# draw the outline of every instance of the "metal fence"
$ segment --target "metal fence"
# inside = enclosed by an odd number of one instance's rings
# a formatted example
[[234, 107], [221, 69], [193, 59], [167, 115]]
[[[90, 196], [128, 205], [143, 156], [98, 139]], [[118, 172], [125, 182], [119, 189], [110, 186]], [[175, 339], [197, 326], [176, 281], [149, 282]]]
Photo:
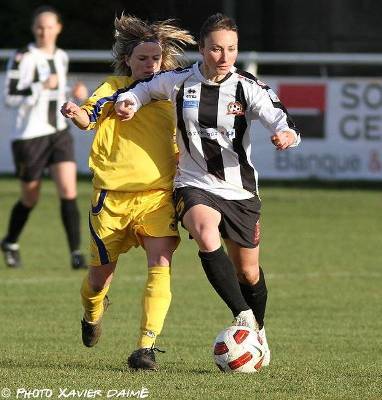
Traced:
[[[238, 60], [246, 71], [256, 74], [258, 65], [310, 65], [319, 66], [323, 75], [326, 75], [325, 71], [325, 67], [330, 66], [377, 66], [382, 65], [382, 54], [362, 53], [282, 53], [247, 51], [239, 52]], [[111, 52], [106, 50], [67, 50], [71, 62], [92, 63], [96, 62], [103, 63], [111, 63], [112, 59]], [[0, 49], [0, 60], [8, 59], [14, 51], [14, 49]], [[187, 52], [186, 55], [191, 61], [200, 60], [202, 56], [196, 52]]]

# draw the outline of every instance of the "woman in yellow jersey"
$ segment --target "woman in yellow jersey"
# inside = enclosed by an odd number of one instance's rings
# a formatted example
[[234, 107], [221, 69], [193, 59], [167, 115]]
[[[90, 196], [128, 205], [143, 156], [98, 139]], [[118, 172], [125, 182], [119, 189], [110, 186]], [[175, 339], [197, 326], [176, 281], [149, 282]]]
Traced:
[[181, 66], [184, 45], [195, 44], [192, 36], [186, 31], [172, 25], [171, 20], [149, 24], [135, 17], [123, 16], [115, 21], [114, 65], [118, 76], [112, 76], [99, 86], [81, 108], [70, 102], [64, 104], [61, 111], [65, 117], [69, 118], [82, 129], [94, 129], [96, 133], [90, 152], [89, 165], [93, 173], [93, 183], [94, 189], [89, 217], [89, 225], [91, 234], [90, 267], [81, 289], [82, 303], [84, 307], [84, 316], [82, 322], [82, 338], [85, 346], [92, 347], [97, 343], [101, 333], [101, 319], [108, 305], [107, 295], [119, 255], [128, 251], [132, 247], [142, 246], [145, 250], [148, 264], [148, 277], [144, 293], [140, 336], [137, 349], [128, 358], [129, 367], [135, 369], [157, 369], [154, 352], [155, 339], [160, 333], [171, 301], [170, 280], [170, 268], [172, 255], [178, 244], [179, 239], [172, 202], [172, 187], [176, 164], [175, 121], [173, 110], [170, 101], [155, 101], [142, 108], [133, 121], [125, 122], [116, 117], [113, 105], [121, 89], [132, 84], [137, 80], [146, 78], [161, 70]]

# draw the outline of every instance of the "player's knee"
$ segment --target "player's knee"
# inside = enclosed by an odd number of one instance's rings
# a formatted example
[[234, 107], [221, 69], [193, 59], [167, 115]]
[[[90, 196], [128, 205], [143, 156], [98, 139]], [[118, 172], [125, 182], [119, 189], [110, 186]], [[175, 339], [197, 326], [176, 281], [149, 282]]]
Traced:
[[23, 205], [29, 208], [33, 208], [38, 202], [40, 194], [40, 182], [38, 181], [33, 181], [31, 182], [23, 182], [21, 188], [21, 201]]
[[89, 285], [92, 291], [97, 292], [101, 292], [106, 286], [106, 282], [95, 282], [89, 281]]
[[209, 227], [203, 224], [197, 231], [197, 235], [191, 234], [197, 242], [201, 251], [213, 251], [220, 247], [221, 244], [219, 231], [213, 227]]
[[177, 246], [179, 241], [178, 237], [169, 237], [167, 238], [162, 238], [156, 241], [156, 246], [151, 245], [146, 247], [146, 253], [148, 265], [149, 267], [154, 266], [170, 266], [173, 254]]
[[21, 199], [22, 204], [26, 207], [30, 208], [34, 208], [37, 204], [39, 199], [39, 194], [30, 194], [26, 195], [23, 195]]
[[103, 290], [106, 286], [110, 285], [112, 278], [112, 272], [108, 273], [109, 272], [108, 270], [106, 274], [105, 271], [98, 270], [102, 267], [92, 267], [90, 268], [89, 277], [89, 285], [93, 292], [99, 292]]
[[258, 282], [260, 277], [259, 266], [258, 264], [248, 267], [244, 268], [241, 270], [237, 272], [238, 280], [242, 283], [248, 285], [254, 285]]
[[148, 262], [148, 266], [169, 266], [171, 263], [173, 252], [174, 250], [170, 249], [166, 249], [156, 254], [149, 254], [147, 258]]
[[64, 187], [59, 189], [59, 194], [60, 198], [68, 200], [75, 200], [77, 196], [77, 193], [75, 189], [74, 188]]

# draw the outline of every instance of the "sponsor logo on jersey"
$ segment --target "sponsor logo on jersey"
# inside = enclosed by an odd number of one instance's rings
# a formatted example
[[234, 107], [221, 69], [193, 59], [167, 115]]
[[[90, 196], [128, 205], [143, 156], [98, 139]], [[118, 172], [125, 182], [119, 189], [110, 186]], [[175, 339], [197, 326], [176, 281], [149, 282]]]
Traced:
[[195, 100], [184, 100], [183, 103], [183, 108], [198, 108], [199, 104], [199, 101]]
[[194, 89], [190, 88], [186, 91], [186, 93], [184, 97], [187, 99], [196, 99], [198, 97], [196, 93], [198, 92]]
[[240, 102], [236, 101], [234, 102], [230, 102], [227, 106], [227, 114], [240, 115], [244, 115], [244, 108], [242, 104]]
[[191, 131], [187, 131], [187, 135], [190, 137], [195, 136], [200, 136], [201, 138], [212, 139], [216, 139], [220, 136], [221, 137], [226, 137], [231, 140], [235, 138], [235, 129], [233, 129], [227, 130], [223, 128], [219, 129], [211, 128], [207, 128], [198, 130]]

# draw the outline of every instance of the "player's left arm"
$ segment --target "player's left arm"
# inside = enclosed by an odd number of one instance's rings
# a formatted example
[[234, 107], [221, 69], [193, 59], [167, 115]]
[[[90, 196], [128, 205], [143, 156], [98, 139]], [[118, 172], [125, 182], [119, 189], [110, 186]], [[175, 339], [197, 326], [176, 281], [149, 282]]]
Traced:
[[264, 127], [265, 127], [272, 132], [271, 141], [278, 150], [284, 150], [288, 148], [298, 146], [301, 141], [300, 133], [289, 113], [278, 97], [269, 86], [264, 84], [260, 85], [256, 83], [249, 95], [250, 99], [250, 109], [256, 118], [253, 119], [259, 118]]
[[277, 149], [278, 150], [284, 150], [290, 147], [295, 147], [299, 144], [301, 140], [299, 135], [293, 130], [286, 130], [278, 132], [277, 133], [271, 136], [271, 141]]

